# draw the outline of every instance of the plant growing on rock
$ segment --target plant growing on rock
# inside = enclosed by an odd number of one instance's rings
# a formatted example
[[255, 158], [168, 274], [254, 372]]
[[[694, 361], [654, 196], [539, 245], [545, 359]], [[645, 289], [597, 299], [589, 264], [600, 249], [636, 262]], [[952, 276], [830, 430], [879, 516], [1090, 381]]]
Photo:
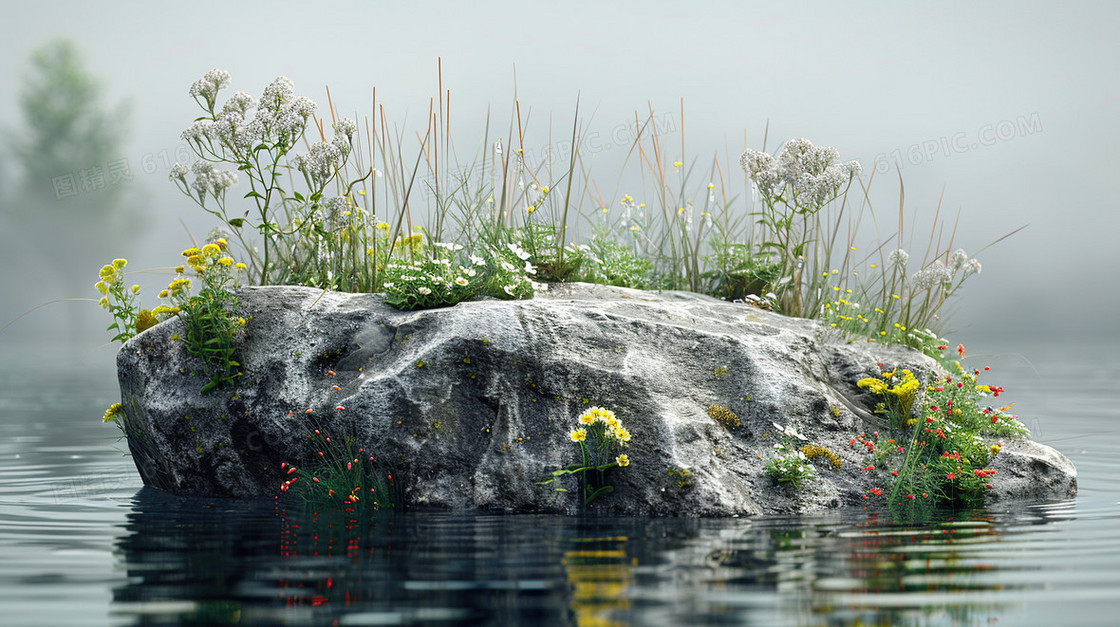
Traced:
[[[579, 416], [580, 426], [569, 433], [569, 438], [580, 447], [581, 462], [553, 472], [552, 478], [538, 483], [540, 485], [548, 485], [564, 476], [573, 475], [577, 476], [580, 482], [584, 505], [588, 505], [601, 495], [613, 492], [614, 487], [606, 482], [606, 472], [613, 468], [622, 468], [630, 465], [629, 457], [622, 451], [632, 436], [611, 411], [594, 405]], [[556, 488], [557, 491], [566, 492], [566, 488]]]
[[779, 483], [787, 483], [796, 489], [800, 489], [810, 480], [816, 476], [816, 472], [812, 464], [804, 453], [800, 449], [791, 448], [787, 440], [772, 446], [776, 454], [767, 460], [764, 467], [767, 474]]
[[[341, 244], [342, 228], [348, 200], [358, 179], [347, 183], [337, 197], [328, 198], [324, 193], [346, 167], [357, 128], [355, 121], [342, 117], [333, 124], [333, 138], [328, 142], [320, 126], [317, 130], [321, 141], [311, 140], [307, 154], [296, 155], [292, 153], [306, 137], [306, 131], [317, 104], [305, 97], [295, 95], [293, 81], [281, 76], [265, 88], [258, 100], [244, 92], [237, 92], [218, 107], [219, 92], [231, 83], [230, 73], [214, 68], [190, 87], [190, 94], [204, 112], [181, 136], [199, 159], [189, 167], [176, 162], [168, 178], [204, 210], [220, 219], [239, 241], [251, 264], [250, 272], [261, 285], [285, 280], [295, 268], [282, 261], [307, 249], [333, 255], [348, 271], [365, 267], [365, 249], [360, 257], [344, 256], [331, 246]], [[237, 181], [239, 172], [246, 176], [250, 190], [243, 196], [253, 200], [256, 215], [249, 217], [250, 211], [227, 210], [226, 193]], [[246, 226], [258, 231], [261, 239], [260, 251], [242, 235]], [[294, 172], [304, 182], [305, 194], [288, 187]], [[217, 164], [230, 164], [231, 170], [216, 169]]]
[[237, 300], [231, 291], [238, 285], [240, 273], [246, 271], [246, 267], [225, 254], [228, 245], [224, 239], [219, 239], [200, 248], [189, 248], [182, 252], [188, 266], [195, 272], [201, 286], [197, 294], [191, 295], [191, 280], [182, 277], [186, 270], [183, 265], [176, 268], [178, 275], [159, 296], [171, 302], [170, 307], [158, 308], [153, 313], [176, 313], [183, 322], [185, 334], [183, 340], [189, 352], [202, 360], [209, 370], [210, 380], [202, 387], [202, 393], [231, 384], [241, 373], [236, 370], [241, 365], [233, 359], [236, 350], [235, 337], [246, 324], [246, 319], [237, 315]]
[[807, 138], [787, 141], [775, 157], [763, 152], [747, 150], [740, 159], [740, 165], [747, 173], [759, 193], [762, 209], [756, 213], [761, 231], [761, 250], [775, 256], [780, 279], [772, 286], [782, 311], [794, 316], [804, 316], [804, 294], [814, 292], [817, 284], [805, 263], [811, 245], [825, 245], [828, 241], [821, 241], [818, 214], [826, 205], [839, 198], [846, 198], [848, 190], [861, 169], [858, 161], [840, 162], [839, 153], [834, 147], [814, 146]]
[[911, 423], [910, 412], [921, 383], [911, 371], [904, 369], [899, 373], [895, 371], [882, 372], [880, 378], [868, 377], [857, 382], [857, 386], [881, 397], [883, 401], [876, 407], [876, 412], [887, 415], [889, 427], [897, 429]]
[[99, 270], [99, 281], [93, 286], [102, 296], [98, 302], [99, 306], [109, 311], [113, 317], [113, 323], [107, 327], [106, 331], [117, 331], [110, 341], [118, 341], [123, 344], [137, 333], [137, 321], [139, 314], [137, 299], [141, 289], [138, 283], [126, 289], [123, 270], [127, 264], [127, 259], [116, 259]]
[[[997, 471], [985, 467], [1001, 448], [1001, 443], [987, 443], [984, 438], [1022, 437], [1029, 432], [1014, 416], [1005, 413], [1010, 405], [997, 409], [982, 404], [989, 396], [994, 398], [1003, 393], [1003, 387], [977, 384], [981, 369], [966, 371], [958, 362], [952, 362], [952, 371], [934, 377], [926, 387], [926, 394], [918, 417], [901, 424], [897, 420], [887, 447], [876, 447], [875, 443], [861, 436], [857, 441], [876, 457], [865, 470], [874, 469], [874, 462], [885, 463], [896, 451], [903, 456], [896, 470], [890, 471], [893, 478], [889, 499], [891, 506], [915, 501], [977, 503], [982, 502], [984, 492], [992, 488], [991, 478]], [[958, 345], [958, 353], [963, 357], [965, 348]], [[878, 379], [867, 379], [882, 385], [887, 385]], [[890, 396], [890, 387], [881, 393]]]
[[325, 431], [325, 427], [318, 427], [306, 436], [316, 453], [318, 460], [307, 466], [297, 466], [282, 462], [280, 468], [284, 473], [284, 480], [280, 486], [280, 492], [292, 495], [315, 509], [333, 509], [338, 508], [357, 511], [375, 511], [397, 507], [401, 501], [398, 486], [391, 473], [383, 470], [374, 463], [374, 458], [362, 447], [356, 447], [353, 437], [346, 436], [333, 438]]

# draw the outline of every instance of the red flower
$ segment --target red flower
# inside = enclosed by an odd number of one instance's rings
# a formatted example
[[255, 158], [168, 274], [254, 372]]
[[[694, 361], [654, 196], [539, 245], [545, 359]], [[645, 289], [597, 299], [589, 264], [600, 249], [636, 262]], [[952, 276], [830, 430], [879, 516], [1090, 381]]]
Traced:
[[954, 472], [950, 472], [947, 474], [947, 478], [949, 481], [953, 481], [955, 479], [955, 475], [956, 476]]
[[958, 353], [961, 357], [963, 357], [965, 353], [965, 349], [963, 345], [964, 344], [958, 344], [957, 349], [956, 349]]
[[907, 497], [909, 499], [913, 499], [916, 497], [912, 494], [908, 494]]

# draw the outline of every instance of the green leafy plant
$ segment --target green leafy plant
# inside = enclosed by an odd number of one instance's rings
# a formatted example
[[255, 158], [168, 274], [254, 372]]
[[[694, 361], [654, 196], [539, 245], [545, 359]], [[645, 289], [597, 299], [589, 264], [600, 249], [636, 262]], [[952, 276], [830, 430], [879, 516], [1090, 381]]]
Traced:
[[183, 322], [185, 334], [182, 338], [189, 352], [202, 360], [209, 371], [210, 379], [201, 389], [204, 394], [214, 389], [231, 385], [241, 374], [238, 370], [240, 364], [233, 359], [236, 349], [236, 337], [248, 321], [237, 315], [237, 300], [232, 291], [238, 284], [240, 274], [247, 268], [226, 255], [227, 244], [223, 238], [200, 248], [189, 248], [182, 252], [188, 266], [195, 272], [200, 285], [197, 295], [191, 293], [191, 280], [182, 277], [186, 270], [182, 265], [176, 269], [178, 275], [160, 295], [172, 304], [152, 312], [175, 313]]
[[900, 372], [893, 371], [881, 373], [880, 377], [868, 377], [857, 382], [857, 386], [881, 397], [883, 401], [875, 410], [887, 416], [889, 424], [892, 428], [899, 428], [912, 423], [910, 412], [921, 383], [910, 370], [904, 369]]
[[[363, 217], [350, 209], [352, 190], [361, 177], [343, 185], [338, 196], [328, 197], [325, 191], [337, 180], [349, 159], [357, 126], [353, 120], [341, 117], [333, 125], [333, 138], [328, 142], [321, 126], [317, 130], [321, 141], [311, 141], [306, 154], [292, 154], [303, 140], [317, 104], [307, 98], [295, 95], [293, 81], [281, 76], [265, 88], [259, 100], [242, 91], [231, 96], [218, 108], [219, 92], [231, 83], [230, 73], [215, 68], [193, 84], [189, 93], [204, 112], [181, 135], [198, 158], [190, 167], [176, 162], [168, 178], [207, 212], [220, 219], [241, 244], [242, 251], [250, 261], [249, 272], [261, 285], [300, 277], [301, 266], [305, 273], [312, 259], [321, 262], [320, 255], [327, 257], [331, 280], [363, 282], [359, 269], [366, 269], [366, 247], [355, 247], [352, 217]], [[226, 201], [227, 192], [238, 181], [238, 172], [246, 176], [250, 190], [243, 196], [253, 202], [253, 211], [229, 211]], [[262, 240], [259, 250], [245, 239], [245, 227], [256, 230]], [[361, 235], [376, 236], [377, 221], [368, 221], [374, 231], [362, 230]], [[217, 169], [216, 164], [228, 164], [232, 170]], [[301, 179], [303, 192], [296, 190], [295, 181]], [[304, 260], [293, 269], [290, 259]]]
[[[934, 377], [927, 386], [919, 417], [909, 419], [905, 425], [893, 430], [887, 447], [878, 446], [861, 435], [859, 442], [875, 455], [879, 464], [887, 463], [897, 452], [902, 458], [892, 475], [893, 479], [888, 502], [893, 506], [910, 503], [939, 502], [975, 504], [982, 502], [984, 492], [992, 488], [992, 477], [997, 472], [986, 467], [991, 458], [1000, 452], [1000, 442], [989, 444], [984, 439], [1026, 436], [1028, 431], [1016, 417], [1006, 413], [1011, 405], [996, 409], [982, 403], [988, 398], [998, 398], [1003, 392], [1003, 387], [979, 384], [980, 368], [968, 372], [955, 360], [949, 372]], [[963, 357], [965, 347], [958, 345], [957, 352]]]
[[710, 241], [712, 252], [705, 258], [711, 269], [703, 273], [703, 277], [708, 283], [705, 291], [709, 294], [730, 301], [745, 299], [749, 295], [761, 296], [770, 292], [780, 277], [781, 267], [770, 254], [755, 254], [750, 244], [731, 242], [716, 234]]
[[376, 465], [372, 456], [362, 447], [356, 446], [354, 438], [349, 436], [332, 436], [321, 425], [306, 436], [317, 457], [316, 461], [306, 466], [297, 466], [282, 462], [280, 468], [285, 477], [280, 486], [280, 491], [298, 499], [316, 509], [339, 509], [359, 511], [373, 511], [399, 508], [402, 501], [399, 487], [392, 474]]
[[[613, 468], [622, 468], [630, 465], [629, 457], [621, 451], [631, 439], [630, 433], [615, 416], [612, 411], [595, 406], [580, 414], [579, 421], [583, 426], [569, 432], [569, 438], [580, 447], [581, 462], [553, 472], [551, 478], [537, 484], [548, 485], [565, 476], [573, 475], [579, 478], [584, 505], [588, 505], [600, 496], [614, 491], [614, 487], [606, 482], [606, 472]], [[556, 488], [557, 491], [566, 492], [566, 488]]]
[[139, 309], [137, 298], [140, 292], [140, 286], [135, 284], [128, 288], [125, 287], [123, 268], [128, 264], [126, 259], [118, 258], [101, 268], [99, 272], [99, 281], [93, 286], [102, 296], [98, 302], [99, 306], [109, 311], [113, 317], [113, 323], [108, 326], [106, 330], [116, 332], [110, 341], [118, 341], [123, 344], [138, 332], [136, 325]]
[[792, 447], [789, 440], [784, 439], [779, 443], [773, 445], [774, 455], [767, 460], [764, 466], [766, 473], [778, 483], [787, 483], [797, 490], [804, 487], [806, 483], [816, 476], [816, 472], [812, 464], [801, 450]]

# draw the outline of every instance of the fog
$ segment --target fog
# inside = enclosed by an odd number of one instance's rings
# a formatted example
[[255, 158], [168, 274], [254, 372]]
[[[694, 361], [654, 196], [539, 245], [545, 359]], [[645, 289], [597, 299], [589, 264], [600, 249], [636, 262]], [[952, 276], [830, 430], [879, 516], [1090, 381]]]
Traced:
[[[1114, 32], [1120, 13], [1117, 3], [941, 3], [924, 7], [898, 3], [800, 3], [796, 9], [777, 3], [711, 2], [689, 8], [678, 2], [453, 3], [431, 2], [340, 2], [325, 4], [274, 2], [164, 3], [26, 2], [5, 6], [6, 33], [0, 44], [0, 127], [18, 134], [24, 121], [16, 98], [31, 50], [56, 37], [69, 37], [83, 51], [86, 68], [102, 82], [104, 104], [128, 103], [131, 128], [121, 154], [105, 155], [103, 164], [117, 163], [117, 180], [54, 202], [90, 202], [110, 189], [143, 207], [142, 229], [124, 239], [94, 245], [102, 260], [127, 256], [130, 269], [167, 267], [193, 234], [200, 238], [216, 223], [167, 182], [168, 167], [182, 155], [179, 134], [198, 114], [187, 88], [208, 70], [218, 66], [233, 74], [232, 88], [256, 95], [279, 74], [326, 109], [326, 85], [339, 112], [361, 120], [369, 114], [373, 86], [393, 123], [413, 134], [437, 92], [437, 59], [445, 88], [451, 91], [454, 133], [468, 157], [482, 137], [488, 106], [496, 127], [506, 129], [515, 92], [538, 137], [546, 137], [549, 119], [558, 135], [569, 132], [577, 96], [597, 143], [591, 152], [597, 180], [612, 191], [626, 147], [616, 131], [653, 108], [674, 132], [667, 154], [676, 159], [683, 125], [685, 160], [737, 159], [744, 146], [773, 150], [787, 139], [801, 137], [839, 148], [842, 158], [861, 161], [865, 178], [876, 171], [871, 195], [885, 236], [894, 232], [902, 177], [907, 218], [916, 213], [919, 233], [928, 232], [939, 203], [948, 234], [960, 212], [953, 244], [972, 252], [1025, 224], [1027, 228], [979, 255], [984, 272], [968, 281], [956, 301], [953, 336], [1018, 350], [1035, 340], [1096, 340], [1115, 343], [1118, 207], [1114, 188], [1120, 171], [1120, 45]], [[92, 297], [97, 267], [73, 267], [86, 291], [78, 294], [52, 274], [28, 283], [14, 278], [31, 271], [11, 249], [4, 250], [0, 343], [12, 358], [27, 358], [43, 332], [60, 339], [59, 327], [107, 324], [93, 300], [54, 302], [12, 322], [18, 315], [55, 299]], [[4, 217], [22, 210], [7, 195], [19, 167], [7, 149], [0, 151], [0, 195]], [[76, 254], [71, 239], [59, 236], [31, 244], [64, 261]], [[109, 337], [80, 335], [65, 345], [86, 356]], [[155, 271], [144, 279], [145, 290], [157, 289], [168, 277]], [[95, 359], [110, 360], [114, 349], [104, 347]]]

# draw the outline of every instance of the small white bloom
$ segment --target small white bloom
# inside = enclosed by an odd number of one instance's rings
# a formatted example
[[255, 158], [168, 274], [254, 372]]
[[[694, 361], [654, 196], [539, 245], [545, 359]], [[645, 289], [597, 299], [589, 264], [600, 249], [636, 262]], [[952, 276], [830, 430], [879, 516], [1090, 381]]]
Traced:
[[468, 280], [463, 277], [460, 277], [456, 278], [455, 283], [460, 286], [467, 286], [469, 282]]
[[422, 286], [418, 288], [418, 292], [422, 295], [429, 295], [432, 293], [431, 289], [425, 286]]
[[949, 262], [949, 270], [954, 273], [962, 267], [967, 262], [969, 258], [966, 252], [963, 249], [959, 248], [952, 252]]

